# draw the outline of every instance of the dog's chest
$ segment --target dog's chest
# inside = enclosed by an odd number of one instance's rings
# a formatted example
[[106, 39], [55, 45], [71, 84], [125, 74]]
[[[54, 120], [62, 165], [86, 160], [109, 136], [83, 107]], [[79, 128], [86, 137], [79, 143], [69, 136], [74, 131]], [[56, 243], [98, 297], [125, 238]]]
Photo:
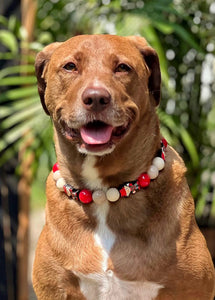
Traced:
[[101, 267], [101, 271], [93, 273], [87, 274], [76, 273], [80, 279], [80, 287], [82, 292], [87, 300], [131, 300], [135, 299], [144, 300], [152, 300], [156, 298], [162, 286], [158, 284], [151, 282], [146, 281], [144, 282], [127, 281], [119, 279], [114, 273], [113, 271], [109, 269], [108, 262], [110, 255], [111, 250], [115, 243], [117, 238], [107, 225], [106, 220], [109, 209], [109, 205], [106, 201], [104, 204], [94, 207], [95, 212], [95, 216], [97, 220], [97, 227], [94, 236], [95, 245], [100, 247], [102, 255]]
[[[113, 231], [109, 227], [106, 222], [111, 203], [105, 202], [99, 205], [93, 204], [94, 215], [97, 221], [97, 226], [93, 236], [94, 240], [95, 246], [100, 248], [102, 256], [100, 272], [85, 274], [78, 272], [75, 273], [80, 279], [80, 288], [87, 300], [131, 300], [135, 299], [144, 300], [150, 300], [155, 299], [158, 294], [160, 289], [162, 286], [156, 283], [146, 281], [144, 282], [127, 281], [119, 279], [109, 267], [108, 261], [109, 261], [112, 249], [117, 241], [117, 237]], [[88, 182], [88, 187], [92, 189], [102, 188], [102, 180], [99, 178], [97, 170], [94, 166], [95, 161], [94, 158], [89, 156], [86, 159], [82, 169], [82, 174]], [[128, 259], [126, 256], [124, 260]]]

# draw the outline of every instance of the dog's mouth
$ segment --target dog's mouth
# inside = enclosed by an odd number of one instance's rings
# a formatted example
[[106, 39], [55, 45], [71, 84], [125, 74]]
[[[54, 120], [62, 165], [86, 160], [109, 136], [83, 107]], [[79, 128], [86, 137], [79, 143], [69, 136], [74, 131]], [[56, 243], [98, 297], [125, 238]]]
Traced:
[[65, 135], [67, 139], [72, 140], [78, 140], [79, 146], [79, 150], [82, 152], [102, 152], [110, 150], [113, 146], [125, 136], [128, 131], [130, 126], [130, 122], [127, 122], [123, 125], [115, 127], [109, 124], [105, 123], [101, 121], [94, 121], [84, 125], [79, 129], [72, 129], [66, 125], [64, 126], [65, 130]]
[[89, 145], [99, 145], [108, 143], [111, 139], [116, 138], [118, 139], [122, 137], [126, 132], [128, 128], [127, 124], [122, 126], [116, 127], [115, 128], [112, 126], [107, 124], [100, 121], [94, 121], [96, 122], [89, 123], [81, 128], [80, 131], [81, 136], [84, 142]]

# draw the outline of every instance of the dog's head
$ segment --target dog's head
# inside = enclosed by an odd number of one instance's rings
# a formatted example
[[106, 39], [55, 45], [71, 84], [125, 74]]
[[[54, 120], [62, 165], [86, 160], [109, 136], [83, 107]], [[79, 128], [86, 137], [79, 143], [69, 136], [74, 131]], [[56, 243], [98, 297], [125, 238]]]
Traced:
[[161, 77], [158, 57], [154, 49], [148, 46], [144, 38], [138, 37], [123, 37], [107, 35], [95, 35], [91, 36], [76, 36], [63, 43], [54, 43], [48, 46], [36, 56], [36, 73], [38, 81], [38, 88], [43, 108], [52, 117], [57, 133], [77, 146], [78, 152], [102, 155], [112, 152], [115, 146], [131, 134], [135, 126], [147, 112], [152, 110], [159, 104]]

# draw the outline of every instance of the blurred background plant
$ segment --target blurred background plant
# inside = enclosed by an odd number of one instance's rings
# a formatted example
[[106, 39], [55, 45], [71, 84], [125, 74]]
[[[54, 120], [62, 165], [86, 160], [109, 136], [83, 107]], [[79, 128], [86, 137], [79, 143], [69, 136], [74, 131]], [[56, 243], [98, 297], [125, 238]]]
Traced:
[[[162, 100], [158, 111], [161, 122], [161, 131], [171, 145], [182, 155], [188, 169], [188, 179], [196, 204], [196, 214], [200, 225], [207, 226], [215, 226], [215, 112], [215, 0], [197, 1], [167, 0], [88, 0], [22, 0], [22, 19], [13, 15], [0, 17], [0, 169], [4, 177], [4, 168], [14, 157], [18, 159], [16, 174], [19, 179], [25, 178], [25, 186], [19, 189], [20, 197], [27, 199], [25, 194], [26, 186], [32, 186], [31, 193], [32, 208], [43, 206], [45, 201], [45, 180], [55, 160], [51, 123], [49, 119], [42, 110], [38, 94], [34, 72], [34, 62], [36, 53], [49, 43], [56, 41], [63, 41], [77, 34], [85, 34], [100, 33], [124, 35], [140, 35], [145, 37], [158, 53], [160, 60], [162, 75]], [[29, 31], [27, 21], [31, 23]]]
[[1, 140], [0, 145], [0, 165], [15, 155], [26, 140], [33, 140], [26, 149], [35, 155], [32, 165], [35, 180], [33, 191], [33, 199], [39, 198], [38, 194], [44, 184], [44, 180], [54, 161], [54, 155], [52, 139], [52, 133], [49, 119], [42, 111], [37, 93], [36, 80], [34, 74], [34, 60], [36, 52], [42, 49], [44, 45], [48, 44], [54, 41], [62, 41], [74, 35], [80, 34], [103, 33], [125, 35], [141, 35], [146, 37], [149, 42], [157, 51], [160, 59], [162, 75], [162, 100], [159, 110], [162, 132], [169, 142], [182, 154], [188, 168], [188, 175], [195, 201], [199, 200], [197, 204], [197, 214], [201, 214], [207, 194], [211, 188], [211, 180], [215, 167], [215, 155], [214, 151], [215, 141], [215, 107], [214, 103], [215, 87], [214, 79], [215, 17], [215, 3], [211, 0], [204, 1], [159, 0], [141, 1], [113, 0], [91, 1], [75, 0], [39, 0], [35, 20], [35, 26], [30, 42], [25, 29], [14, 16], [6, 19], [1, 15], [0, 22], [1, 26], [0, 39], [2, 44], [0, 56], [2, 60], [13, 61], [13, 66], [2, 68], [0, 75], [0, 86], [2, 91], [0, 97], [0, 118], [1, 122], [0, 133]]

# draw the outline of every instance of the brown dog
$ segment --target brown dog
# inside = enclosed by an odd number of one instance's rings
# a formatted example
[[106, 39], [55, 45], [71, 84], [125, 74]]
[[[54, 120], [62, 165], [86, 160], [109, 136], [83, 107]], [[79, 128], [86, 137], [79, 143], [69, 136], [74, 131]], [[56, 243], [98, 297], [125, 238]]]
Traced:
[[194, 214], [194, 203], [185, 179], [186, 170], [182, 160], [170, 146], [166, 146], [160, 135], [156, 107], [159, 103], [161, 78], [158, 58], [156, 52], [141, 37], [121, 37], [104, 35], [74, 37], [63, 43], [55, 43], [46, 47], [36, 58], [36, 71], [38, 79], [39, 92], [44, 109], [51, 116], [54, 126], [57, 159], [59, 166], [55, 166], [47, 181], [47, 195], [46, 222], [38, 243], [33, 272], [33, 284], [38, 300], [78, 299], [99, 300], [206, 300], [213, 299], [214, 289], [214, 269], [205, 241], [196, 224]]

